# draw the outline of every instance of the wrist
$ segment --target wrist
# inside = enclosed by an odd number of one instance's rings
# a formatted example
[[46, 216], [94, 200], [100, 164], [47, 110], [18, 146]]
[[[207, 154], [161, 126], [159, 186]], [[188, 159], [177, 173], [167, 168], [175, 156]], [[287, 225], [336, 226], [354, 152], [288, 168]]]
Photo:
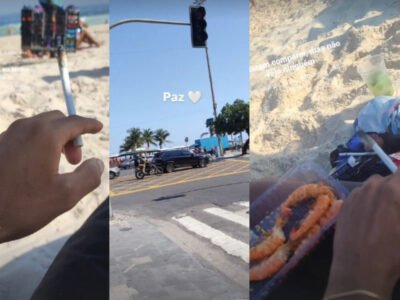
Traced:
[[[327, 289], [325, 293], [325, 297], [339, 294], [357, 290], [362, 290], [370, 292], [377, 295], [382, 300], [391, 299], [393, 289], [397, 279], [391, 277], [388, 272], [379, 272], [376, 270], [363, 270], [355, 268], [350, 269], [349, 267], [338, 266], [332, 265]], [[341, 299], [374, 299], [372, 298], [361, 294], [350, 297], [344, 297]]]
[[378, 295], [369, 291], [365, 290], [353, 290], [351, 291], [345, 292], [329, 295], [324, 297], [323, 300], [343, 300], [347, 299], [356, 300], [382, 300], [382, 298]]

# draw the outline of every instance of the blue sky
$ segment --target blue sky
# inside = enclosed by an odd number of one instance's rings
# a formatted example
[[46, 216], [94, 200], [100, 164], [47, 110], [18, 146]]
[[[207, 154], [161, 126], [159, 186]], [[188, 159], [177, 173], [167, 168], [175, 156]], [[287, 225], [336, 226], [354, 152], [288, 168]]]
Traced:
[[[110, 67], [110, 150], [112, 154], [118, 153], [119, 147], [127, 134], [127, 129], [134, 127], [157, 129], [162, 127], [171, 133], [167, 147], [184, 145], [184, 138], [189, 136], [189, 143], [193, 143], [206, 130], [205, 121], [213, 116], [212, 109], [211, 95], [204, 49], [191, 48], [190, 26], [178, 26], [143, 24], [134, 23], [120, 26], [111, 30]], [[218, 113], [224, 104], [233, 102], [237, 98], [249, 101], [249, 54], [248, 1], [238, 0], [210, 0], [205, 3], [208, 37], [208, 44]], [[193, 1], [175, 0], [111, 0], [110, 5], [110, 23], [129, 18], [142, 18], [172, 20], [189, 22], [189, 7]], [[184, 102], [163, 101], [163, 92], [185, 95]], [[190, 101], [187, 94], [190, 90], [202, 92], [201, 100], [195, 104]]]

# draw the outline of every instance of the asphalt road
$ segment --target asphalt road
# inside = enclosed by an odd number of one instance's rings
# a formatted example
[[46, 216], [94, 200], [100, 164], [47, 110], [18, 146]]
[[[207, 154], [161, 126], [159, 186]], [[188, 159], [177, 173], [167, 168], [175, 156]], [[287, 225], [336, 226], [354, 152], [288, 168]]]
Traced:
[[111, 252], [111, 299], [248, 299], [249, 294], [248, 275], [248, 243], [249, 239], [248, 220], [248, 208], [249, 186], [248, 160], [230, 159], [211, 164], [205, 169], [188, 169], [160, 176], [148, 177], [141, 181], [134, 179], [133, 175], [121, 176], [111, 183], [112, 195], [111, 199], [113, 215], [110, 228]]
[[229, 175], [248, 173], [249, 169], [248, 158], [232, 158], [224, 160], [210, 163], [206, 168], [181, 168], [170, 174], [166, 173], [159, 176], [147, 176], [142, 180], [138, 180], [135, 178], [133, 169], [125, 170], [121, 170], [121, 176], [110, 181], [111, 196], [118, 196], [123, 195], [171, 186], [178, 185], [184, 183], [188, 183], [200, 181], [207, 179], [222, 177]]

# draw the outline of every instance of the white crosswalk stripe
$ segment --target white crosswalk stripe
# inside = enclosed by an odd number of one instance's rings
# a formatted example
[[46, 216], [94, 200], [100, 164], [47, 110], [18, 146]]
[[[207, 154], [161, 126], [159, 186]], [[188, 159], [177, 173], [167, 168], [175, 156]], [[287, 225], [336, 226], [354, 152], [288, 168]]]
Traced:
[[212, 207], [204, 210], [204, 211], [209, 213], [223, 218], [241, 225], [247, 227], [245, 228], [249, 228], [249, 218], [246, 218], [242, 216], [227, 210], [216, 207]]
[[[230, 255], [238, 257], [242, 260], [247, 263], [249, 262], [249, 247], [246, 236], [249, 226], [249, 216], [247, 213], [248, 209], [242, 209], [246, 207], [245, 202], [241, 203], [237, 202], [229, 206], [229, 208], [211, 207], [205, 208], [203, 207], [196, 211], [192, 212], [193, 216], [190, 216], [186, 214], [180, 214], [172, 218], [188, 231], [202, 238], [204, 238]], [[234, 224], [239, 224], [239, 226]]]
[[249, 248], [248, 244], [246, 244], [225, 234], [223, 232], [213, 228], [208, 225], [197, 220], [189, 216], [178, 218], [173, 218], [183, 226], [190, 231], [200, 236], [210, 240], [213, 244], [220, 247], [226, 252], [231, 255], [239, 257], [247, 263], [249, 260]]
[[242, 206], [249, 208], [249, 202], [247, 201], [241, 201], [239, 202], [234, 202], [234, 204]]
[[[249, 209], [247, 208], [245, 209], [239, 210], [235, 212], [236, 214], [245, 218], [246, 218], [248, 224], [249, 222]], [[246, 227], [249, 228], [249, 225]]]

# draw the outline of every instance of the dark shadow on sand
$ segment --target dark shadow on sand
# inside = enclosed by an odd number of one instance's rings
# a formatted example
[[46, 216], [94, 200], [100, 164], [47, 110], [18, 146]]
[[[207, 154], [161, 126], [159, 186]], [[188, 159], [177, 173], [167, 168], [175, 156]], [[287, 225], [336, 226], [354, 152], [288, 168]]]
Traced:
[[[70, 72], [70, 78], [73, 79], [80, 77], [85, 77], [98, 78], [102, 77], [109, 76], [109, 67], [104, 67], [102, 68], [95, 69], [89, 70], [83, 70]], [[56, 81], [60, 80], [60, 76], [56, 75], [58, 76], [46, 76], [42, 77], [42, 79], [49, 83], [52, 83]]]

